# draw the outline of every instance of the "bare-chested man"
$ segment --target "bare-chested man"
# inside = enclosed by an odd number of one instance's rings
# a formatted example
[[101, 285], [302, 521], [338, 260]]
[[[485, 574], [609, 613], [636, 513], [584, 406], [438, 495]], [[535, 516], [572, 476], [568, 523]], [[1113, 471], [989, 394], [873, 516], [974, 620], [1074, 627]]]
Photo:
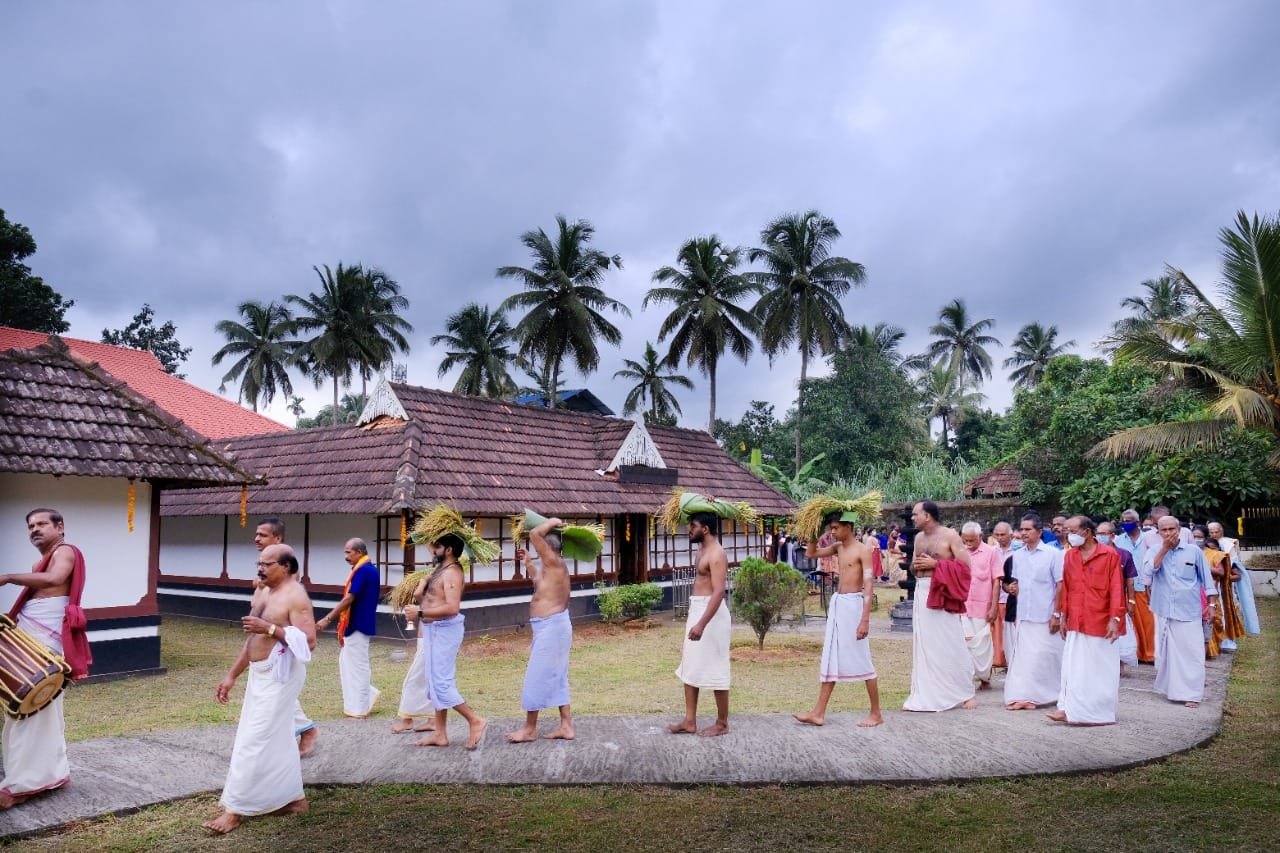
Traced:
[[[391, 725], [390, 730], [394, 733], [435, 731], [435, 709], [431, 706], [429, 697], [430, 689], [426, 672], [426, 655], [423, 639], [425, 632], [420, 631], [415, 644], [415, 652], [403, 682], [397, 720]], [[424, 600], [428, 577], [423, 577], [412, 592], [415, 618], [420, 611]], [[426, 717], [422, 724], [414, 723], [417, 717]], [[412, 619], [407, 619], [407, 630], [412, 630]]]
[[420, 746], [447, 747], [449, 743], [446, 725], [448, 710], [452, 709], [462, 716], [470, 728], [466, 749], [476, 749], [483, 735], [487, 721], [472, 710], [456, 688], [456, 659], [464, 634], [465, 616], [460, 612], [464, 581], [459, 559], [465, 547], [462, 538], [454, 534], [446, 534], [430, 545], [437, 565], [429, 579], [421, 609], [411, 604], [405, 607], [405, 616], [409, 619], [420, 618], [426, 661], [430, 700], [435, 710], [435, 727], [432, 736], [416, 742]]
[[808, 542], [805, 555], [810, 559], [835, 556], [840, 580], [838, 590], [831, 598], [827, 613], [826, 633], [820, 665], [820, 687], [816, 706], [807, 714], [793, 714], [798, 721], [818, 726], [824, 725], [826, 709], [837, 681], [865, 681], [871, 710], [858, 727], [873, 727], [883, 723], [879, 702], [878, 681], [871, 658], [868, 636], [874, 576], [871, 549], [854, 535], [852, 519], [844, 520], [840, 513], [832, 512], [826, 518], [829, 534], [836, 542], [832, 546], [820, 547], [813, 541]]
[[965, 642], [962, 622], [963, 596], [959, 612], [927, 607], [934, 575], [943, 561], [954, 561], [963, 565], [958, 570], [968, 573], [970, 565], [969, 554], [960, 537], [955, 531], [940, 524], [938, 507], [933, 501], [919, 501], [913, 507], [912, 520], [919, 530], [914, 540], [913, 570], [917, 578], [913, 611], [913, 662], [910, 694], [903, 707], [909, 711], [943, 711], [959, 706], [969, 710], [975, 708], [974, 667]]
[[507, 735], [507, 740], [514, 743], [534, 741], [537, 737], [537, 722], [539, 710], [557, 706], [560, 717], [560, 727], [545, 735], [545, 739], [574, 739], [568, 677], [569, 657], [572, 644], [572, 625], [568, 610], [571, 587], [567, 568], [561, 552], [562, 540], [557, 530], [564, 525], [559, 518], [550, 518], [531, 530], [529, 539], [541, 562], [540, 567], [531, 560], [528, 552], [520, 548], [515, 557], [526, 565], [527, 575], [535, 585], [530, 607], [530, 624], [533, 636], [522, 694], [522, 707], [526, 714], [526, 722], [521, 728]]
[[[31, 572], [0, 575], [0, 585], [13, 584], [23, 588], [16, 620], [18, 627], [56, 654], [64, 654], [64, 630], [67, 608], [70, 603], [73, 574], [78, 571], [83, 585], [84, 562], [80, 552], [64, 540], [64, 519], [56, 510], [41, 508], [30, 511], [26, 517], [29, 540], [42, 556], [33, 564]], [[70, 774], [64, 735], [64, 694], [59, 694], [49, 705], [26, 719], [18, 720], [5, 715], [3, 726], [4, 777], [0, 782], [0, 809], [8, 809], [39, 793], [59, 788], [68, 783]], [[68, 648], [67, 659], [71, 661], [71, 652]]]
[[[241, 618], [243, 630], [249, 635], [246, 645], [249, 675], [226, 783], [221, 800], [225, 813], [203, 826], [220, 835], [236, 829], [247, 815], [304, 813], [309, 807], [303, 791], [300, 757], [294, 741], [293, 709], [305, 679], [305, 665], [315, 644], [315, 626], [312, 605], [297, 576], [299, 565], [293, 550], [284, 544], [266, 546], [259, 555], [257, 575], [261, 583], [250, 615]], [[218, 702], [227, 703], [232, 680], [224, 678], [214, 691]]]
[[[718, 736], [728, 732], [731, 618], [725, 596], [727, 577], [727, 555], [717, 539], [719, 519], [714, 513], [700, 512], [691, 515], [687, 525], [690, 542], [700, 545], [695, 568], [695, 580], [690, 596], [686, 638], [683, 648], [682, 661], [675, 674], [684, 682], [685, 716], [679, 723], [668, 725], [671, 733], [696, 733], [702, 736]], [[704, 688], [714, 690], [717, 713], [716, 723], [700, 731], [696, 728], [696, 719], [699, 691]]]
[[[253, 540], [256, 548], [260, 553], [269, 546], [283, 544], [285, 532], [285, 524], [279, 517], [269, 516], [260, 519], [257, 523]], [[295, 702], [294, 713], [295, 734], [298, 738], [298, 746], [299, 754], [304, 757], [311, 752], [318, 737], [318, 730], [315, 723], [306, 715], [299, 702]], [[249, 664], [248, 649], [248, 640], [224, 680], [225, 690], [228, 695], [236, 680]], [[255, 593], [251, 608], [258, 605], [258, 595], [263, 587], [260, 579], [255, 579], [254, 584]]]

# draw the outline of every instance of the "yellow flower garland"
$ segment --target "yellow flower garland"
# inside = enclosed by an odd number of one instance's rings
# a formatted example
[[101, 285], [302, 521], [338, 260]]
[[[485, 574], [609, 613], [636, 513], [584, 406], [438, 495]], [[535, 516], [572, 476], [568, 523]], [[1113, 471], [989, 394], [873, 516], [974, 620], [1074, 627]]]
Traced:
[[134, 519], [136, 496], [136, 491], [134, 481], [130, 478], [129, 485], [127, 503], [127, 524], [128, 532], [132, 533], [135, 529]]
[[242, 486], [242, 491], [240, 499], [240, 519], [239, 523], [242, 528], [246, 526], [247, 520], [247, 486]]

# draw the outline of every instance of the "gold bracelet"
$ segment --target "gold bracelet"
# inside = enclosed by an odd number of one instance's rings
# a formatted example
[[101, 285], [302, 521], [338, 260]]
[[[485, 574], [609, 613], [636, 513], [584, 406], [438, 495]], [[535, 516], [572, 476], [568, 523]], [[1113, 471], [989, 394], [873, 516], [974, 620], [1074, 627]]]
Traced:
[[277, 627], [275, 623], [271, 623], [268, 631], [266, 636], [273, 638], [276, 632]]

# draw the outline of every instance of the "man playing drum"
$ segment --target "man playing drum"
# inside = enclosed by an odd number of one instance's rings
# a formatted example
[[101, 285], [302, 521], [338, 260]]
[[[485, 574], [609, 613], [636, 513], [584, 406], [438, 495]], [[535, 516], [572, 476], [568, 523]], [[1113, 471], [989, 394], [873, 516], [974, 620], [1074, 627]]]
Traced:
[[[71, 602], [73, 581], [83, 588], [84, 558], [77, 549], [65, 542], [63, 517], [55, 510], [41, 508], [30, 511], [26, 519], [30, 540], [42, 556], [34, 563], [31, 572], [0, 575], [0, 585], [11, 583], [25, 588], [19, 598], [18, 627], [56, 654], [64, 654], [64, 634], [72, 645], [66, 651], [75, 676], [87, 673], [87, 644], [84, 640], [83, 624], [68, 625], [68, 606]], [[51, 703], [29, 717], [19, 720], [5, 716], [3, 730], [4, 779], [0, 783], [0, 808], [7, 809], [41, 792], [58, 788], [69, 782], [69, 768], [64, 736], [63, 697], [60, 693]]]

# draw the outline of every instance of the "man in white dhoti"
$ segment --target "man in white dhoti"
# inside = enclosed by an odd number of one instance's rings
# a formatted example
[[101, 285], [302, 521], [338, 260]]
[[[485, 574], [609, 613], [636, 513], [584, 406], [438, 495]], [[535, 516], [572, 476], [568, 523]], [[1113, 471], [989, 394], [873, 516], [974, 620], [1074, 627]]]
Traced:
[[982, 541], [982, 527], [978, 522], [970, 521], [963, 525], [960, 536], [971, 559], [970, 587], [962, 620], [967, 647], [973, 660], [976, 677], [982, 690], [989, 689], [994, 661], [994, 643], [993, 630], [998, 614], [998, 597], [1003, 574], [1003, 563], [1000, 550]]
[[[419, 631], [415, 647], [415, 652], [403, 681], [397, 721], [390, 726], [392, 733], [402, 733], [410, 731], [424, 732], [433, 731], [435, 710], [429, 699], [429, 687], [426, 671], [426, 654], [424, 642], [425, 631]], [[427, 581], [425, 576], [417, 585], [412, 593], [414, 604], [420, 609], [424, 598]], [[426, 719], [424, 723], [415, 725], [415, 719], [421, 717]], [[412, 628], [412, 620], [409, 620], [407, 630]]]
[[[1177, 518], [1166, 514], [1157, 521], [1158, 547], [1148, 548], [1140, 575], [1150, 590], [1151, 609], [1156, 619], [1155, 689], [1172, 701], [1185, 703], [1188, 708], [1197, 708], [1203, 698], [1205, 675], [1205, 650], [1203, 624], [1217, 606], [1217, 589], [1211, 579], [1200, 549], [1181, 541], [1182, 528]], [[1201, 606], [1206, 597], [1209, 604]]]
[[[690, 597], [686, 637], [683, 645], [682, 658], [676, 674], [684, 684], [685, 716], [680, 722], [667, 726], [670, 733], [696, 733], [702, 736], [718, 736], [728, 732], [731, 617], [726, 599], [727, 557], [717, 538], [719, 518], [712, 512], [695, 512], [688, 519], [687, 528], [690, 541], [700, 546], [695, 568], [695, 578]], [[715, 724], [698, 731], [696, 719], [700, 689], [714, 690], [717, 715]]]
[[1061, 689], [1061, 668], [1064, 643], [1056, 625], [1051, 629], [1051, 621], [1059, 615], [1054, 610], [1057, 587], [1062, 578], [1064, 552], [1042, 541], [1042, 521], [1036, 513], [1026, 513], [1019, 522], [1025, 547], [1014, 552], [1011, 558], [1011, 581], [1004, 584], [1006, 591], [1017, 596], [1016, 615], [1016, 651], [1005, 680], [1004, 699], [1008, 710], [1029, 710], [1056, 702]]
[[[258, 576], [261, 583], [251, 614], [242, 618], [242, 628], [248, 635], [249, 676], [226, 782], [221, 799], [224, 813], [203, 826], [220, 835], [235, 830], [245, 817], [267, 814], [297, 814], [309, 808], [303, 789], [300, 757], [295, 742], [293, 721], [295, 704], [305, 679], [305, 668], [315, 644], [315, 626], [311, 602], [297, 577], [299, 565], [293, 550], [285, 545], [271, 545], [259, 553]], [[224, 705], [228, 700], [229, 687], [225, 678], [215, 689], [215, 698]]]
[[367, 544], [361, 539], [353, 537], [344, 544], [344, 560], [352, 567], [344, 584], [343, 597], [333, 609], [317, 623], [318, 629], [325, 630], [336, 621], [340, 647], [339, 668], [344, 714], [352, 718], [364, 718], [370, 714], [381, 692], [371, 682], [370, 641], [376, 634], [377, 607], [380, 594], [380, 572], [368, 554]]
[[546, 735], [546, 739], [574, 739], [568, 673], [570, 652], [572, 645], [572, 626], [568, 610], [571, 588], [567, 567], [562, 554], [562, 539], [558, 530], [565, 525], [559, 518], [548, 518], [529, 531], [529, 540], [538, 556], [540, 565], [534, 563], [527, 551], [518, 549], [515, 558], [526, 565], [526, 573], [535, 587], [530, 605], [530, 625], [533, 636], [522, 693], [521, 707], [526, 713], [525, 725], [507, 735], [507, 741], [515, 743], [537, 740], [537, 718], [542, 709], [555, 707], [559, 710], [560, 726]]
[[[940, 712], [957, 707], [972, 709], [976, 707], [973, 678], [974, 669], [965, 640], [961, 618], [967, 593], [967, 582], [970, 569], [970, 555], [955, 531], [940, 525], [938, 507], [933, 501], [920, 501], [913, 506], [912, 521], [920, 529], [914, 540], [912, 568], [918, 578], [914, 595], [911, 691], [903, 706], [908, 711]], [[964, 592], [956, 596], [941, 594], [934, 587], [936, 573], [959, 573], [966, 582]]]
[[1094, 522], [1085, 515], [1067, 519], [1066, 530], [1070, 549], [1064, 554], [1063, 580], [1058, 589], [1057, 614], [1049, 626], [1059, 629], [1066, 639], [1062, 662], [1058, 709], [1047, 715], [1050, 719], [1075, 725], [1106, 725], [1116, 722], [1120, 674], [1120, 652], [1117, 640], [1122, 632], [1122, 622], [1126, 609], [1125, 588], [1119, 553], [1111, 546], [1097, 542]]
[[[11, 584], [23, 587], [16, 619], [17, 627], [58, 655], [64, 654], [67, 608], [71, 601], [74, 576], [77, 570], [81, 576], [79, 587], [83, 586], [83, 559], [75, 547], [64, 541], [64, 518], [55, 510], [41, 508], [32, 511], [26, 517], [29, 539], [41, 554], [29, 573], [0, 574], [0, 585]], [[4, 776], [0, 783], [0, 810], [13, 807], [40, 793], [62, 787], [69, 782], [70, 773], [64, 735], [64, 694], [59, 694], [53, 701], [31, 716], [20, 721], [4, 715], [2, 742]], [[72, 662], [69, 648], [67, 661]]]
[[854, 514], [832, 512], [824, 519], [835, 545], [819, 548], [812, 539], [807, 543], [806, 556], [812, 559], [835, 556], [840, 581], [837, 592], [832, 595], [827, 611], [826, 630], [819, 671], [820, 688], [816, 705], [809, 713], [792, 715], [800, 722], [818, 726], [824, 725], [826, 710], [836, 682], [862, 682], [866, 684], [870, 706], [870, 713], [858, 723], [858, 727], [873, 727], [884, 723], [879, 702], [878, 681], [871, 657], [868, 635], [874, 576], [874, 559], [870, 546], [860, 541], [854, 533], [852, 522], [858, 517]]
[[460, 612], [464, 578], [459, 559], [466, 545], [459, 534], [448, 533], [429, 544], [438, 565], [428, 580], [422, 608], [410, 605], [405, 608], [405, 618], [420, 619], [430, 701], [435, 709], [435, 724], [432, 736], [416, 742], [420, 746], [448, 747], [449, 743], [447, 732], [447, 712], [454, 709], [467, 723], [470, 731], [465, 749], [472, 750], [479, 745], [488, 721], [473, 712], [456, 687], [456, 658], [465, 633], [465, 616]]

